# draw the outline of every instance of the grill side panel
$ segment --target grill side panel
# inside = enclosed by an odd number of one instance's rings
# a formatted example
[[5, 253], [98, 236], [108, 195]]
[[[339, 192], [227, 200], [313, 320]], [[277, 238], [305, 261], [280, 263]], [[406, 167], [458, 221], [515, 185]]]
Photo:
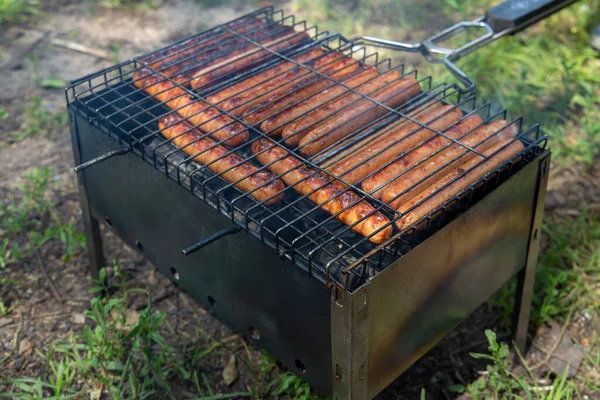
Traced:
[[[260, 333], [260, 340], [249, 340], [257, 346], [264, 348], [297, 373], [296, 358], [307, 368], [304, 377], [322, 393], [331, 393], [330, 293], [327, 287], [287, 261], [283, 261], [257, 239], [243, 232], [220, 240], [186, 257], [180, 250], [216, 232], [234, 226], [228, 220], [149, 164], [132, 154], [128, 154], [97, 165], [84, 171], [86, 188], [93, 214], [99, 221], [109, 217], [113, 229], [126, 243], [135, 248], [136, 241], [142, 244], [144, 256], [158, 268], [161, 272], [232, 328], [249, 336], [249, 327], [256, 328]], [[78, 119], [72, 126], [72, 133], [79, 136], [82, 163], [117, 147], [117, 143], [72, 112], [71, 117]], [[179, 279], [175, 280], [172, 268], [176, 269]]]
[[[349, 323], [346, 337], [355, 337], [362, 340], [347, 340], [348, 344], [333, 341], [334, 367], [342, 370], [342, 385], [338, 384], [336, 390], [342, 393], [350, 386], [356, 386], [371, 398], [382, 390], [439, 341], [443, 336], [487, 299], [528, 263], [538, 261], [528, 259], [528, 251], [533, 233], [534, 216], [537, 207], [544, 207], [537, 199], [545, 194], [540, 172], [549, 161], [549, 154], [545, 152], [467, 211], [393, 264], [366, 284], [344, 299], [344, 306], [357, 311], [354, 323]], [[344, 356], [344, 350], [364, 354], [362, 360]], [[344, 316], [333, 307], [333, 325]]]

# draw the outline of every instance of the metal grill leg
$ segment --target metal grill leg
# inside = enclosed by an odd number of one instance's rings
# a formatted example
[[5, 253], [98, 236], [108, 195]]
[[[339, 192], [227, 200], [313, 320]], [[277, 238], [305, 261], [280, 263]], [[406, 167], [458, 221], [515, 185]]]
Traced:
[[[85, 182], [85, 177], [84, 172], [79, 172], [77, 177], [84, 229], [86, 237], [87, 250], [89, 263], [89, 269], [92, 279], [99, 280], [99, 270], [106, 265], [103, 253], [102, 239], [98, 220], [92, 216], [89, 204]], [[80, 165], [82, 161], [78, 132], [77, 120], [73, 113], [69, 111], [69, 118], [71, 129], [71, 135], [75, 164]]]
[[534, 204], [535, 208], [527, 257], [526, 266], [520, 272], [518, 276], [518, 280], [513, 318], [513, 337], [515, 345], [522, 355], [525, 355], [528, 328], [530, 317], [531, 306], [534, 288], [535, 276], [541, 239], [541, 229], [543, 217], [544, 203], [547, 185], [550, 160], [549, 154], [546, 158], [540, 160], [537, 186], [538, 188], [537, 197]]
[[[103, 250], [102, 239], [98, 220], [93, 217], [87, 204], [87, 196], [83, 195], [81, 200], [82, 204], [82, 210], [86, 240], [89, 263], [89, 270], [92, 277], [95, 281], [99, 279], [99, 271], [106, 265]], [[86, 202], [82, 201], [84, 196], [86, 197]]]
[[526, 350], [527, 334], [530, 317], [531, 305], [534, 287], [537, 258], [529, 262], [527, 266], [520, 271], [518, 277], [517, 289], [515, 299], [513, 318], [513, 339], [517, 348], [523, 356]]

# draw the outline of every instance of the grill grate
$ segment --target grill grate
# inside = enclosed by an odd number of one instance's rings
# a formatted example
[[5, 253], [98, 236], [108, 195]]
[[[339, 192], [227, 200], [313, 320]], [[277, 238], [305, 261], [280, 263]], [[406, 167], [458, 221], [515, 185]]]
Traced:
[[[361, 45], [338, 34], [329, 34], [272, 8], [267, 7], [168, 47], [80, 79], [67, 89], [67, 101], [76, 113], [187, 189], [298, 266], [327, 284], [334, 283], [351, 290], [379, 272], [484, 196], [538, 155], [547, 141], [536, 126], [523, 131], [520, 117], [494, 131], [490, 137], [499, 137], [510, 130], [516, 131], [516, 137], [524, 146], [518, 153], [467, 187], [453, 194], [444, 204], [375, 243], [374, 239], [427, 202], [427, 196], [400, 213], [374, 193], [399, 177], [381, 181], [371, 190], [364, 190], [366, 183], [373, 180], [389, 166], [419, 151], [421, 145], [437, 140], [441, 146], [403, 169], [399, 176], [405, 177], [451, 146], [462, 151], [441, 168], [449, 165], [468, 153], [480, 159], [478, 166], [492, 158], [477, 146], [466, 145], [463, 139], [483, 125], [508, 118], [505, 110], [494, 111], [489, 104], [478, 104], [473, 92], [463, 93], [455, 83], [434, 85], [430, 77], [419, 78], [416, 71], [409, 71]], [[293, 92], [301, 91], [318, 81], [324, 88], [343, 87], [347, 92], [338, 94], [329, 101], [339, 100], [349, 92], [353, 97], [335, 116], [362, 106], [361, 112], [325, 133], [324, 138], [340, 127], [348, 127], [371, 111], [372, 116], [349, 134], [308, 153], [308, 149], [322, 137], [290, 147], [286, 138], [272, 136], [248, 121], [249, 116], [259, 114], [273, 103], [260, 104], [249, 114], [243, 115], [244, 102], [225, 109], [222, 102], [213, 104], [208, 100], [236, 84], [285, 63], [291, 63], [290, 69], [277, 72], [271, 79], [282, 79], [282, 83], [259, 93], [261, 99], [275, 96], [289, 82], [284, 80], [288, 71], [296, 70]], [[203, 113], [200, 106], [219, 111], [199, 128], [214, 137], [224, 128], [242, 127], [231, 137], [212, 140], [209, 149], [223, 148], [222, 158], [235, 155], [265, 174], [280, 160], [262, 164], [257, 159], [261, 154], [283, 147], [301, 162], [304, 177], [301, 183], [318, 178], [324, 183], [301, 195], [289, 186], [285, 187], [282, 200], [276, 204], [268, 204], [274, 198], [259, 200], [236, 187], [243, 179], [228, 182], [224, 177], [235, 165], [216, 173], [211, 170], [211, 163], [201, 165], [195, 161], [199, 153], [182, 152], [173, 142], [193, 130], [185, 129], [176, 137], [166, 138], [158, 124], [166, 115], [189, 110], [191, 103], [200, 110], [181, 117], [197, 128], [194, 117]], [[374, 145], [382, 133], [407, 127], [405, 136], [388, 144], [395, 147], [406, 137], [417, 137], [418, 132], [432, 132], [353, 182], [345, 178], [353, 169], [344, 170], [344, 175], [334, 175], [335, 166]], [[380, 76], [390, 71], [396, 71], [398, 76], [383, 88], [412, 79], [405, 93], [420, 87], [420, 93], [406, 99], [400, 106], [392, 106], [372, 93], [366, 93], [334, 76], [345, 68], [365, 71], [370, 66], [376, 68]], [[355, 192], [350, 202], [329, 214], [321, 210], [330, 200], [318, 204], [308, 199], [314, 192], [330, 185], [335, 176], [338, 189], [333, 195], [342, 199]], [[417, 113], [440, 106], [445, 107], [438, 120], [458, 111], [460, 116], [441, 129], [435, 129], [436, 120], [422, 122]], [[344, 225], [335, 218], [365, 201], [371, 205], [366, 214], [352, 225]], [[369, 235], [362, 236], [352, 230], [368, 218], [379, 214], [390, 220]], [[310, 61], [334, 57], [322, 67], [296, 60], [314, 49], [322, 49], [324, 54]], [[457, 137], [448, 133], [454, 128], [476, 114], [483, 120]], [[396, 199], [439, 172], [438, 168], [398, 193]], [[144, 76], [150, 76], [161, 85], [151, 97], [147, 92], [158, 84], [144, 85]], [[352, 168], [359, 168], [386, 152], [382, 150], [366, 157]], [[467, 169], [428, 196], [435, 195], [467, 174]], [[354, 60], [333, 71], [326, 70], [343, 57]], [[250, 86], [228, 98], [241, 97], [260, 86]], [[210, 85], [194, 79], [200, 74], [211, 75]], [[225, 146], [245, 134], [249, 140], [234, 146]], [[234, 69], [232, 60], [250, 61], [240, 69]], [[282, 46], [278, 41], [282, 36], [291, 40], [291, 45]], [[205, 128], [216, 121], [224, 122], [213, 130]], [[296, 122], [312, 110], [308, 109], [293, 118]], [[255, 153], [251, 148], [258, 143], [266, 143]], [[288, 174], [275, 174], [270, 184]], [[294, 105], [297, 101], [279, 109], [278, 114]], [[205, 140], [203, 135], [186, 147]]]

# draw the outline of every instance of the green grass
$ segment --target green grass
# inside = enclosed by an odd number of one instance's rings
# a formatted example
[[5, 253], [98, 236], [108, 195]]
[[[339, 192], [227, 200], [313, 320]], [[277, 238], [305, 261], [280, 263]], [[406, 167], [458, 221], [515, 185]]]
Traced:
[[[80, 398], [89, 395], [93, 398], [98, 398], [100, 388], [108, 392], [111, 399], [141, 399], [156, 396], [173, 399], [180, 398], [179, 390], [183, 385], [189, 393], [202, 399], [251, 398], [258, 399], [273, 395], [278, 396], [287, 395], [300, 400], [312, 399], [309, 385], [291, 373], [279, 374], [273, 358], [267, 355], [263, 356], [257, 365], [234, 351], [231, 346], [241, 338], [237, 335], [219, 340], [210, 336], [198, 325], [197, 336], [191, 342], [176, 345], [166, 340], [166, 336], [177, 337], [173, 327], [167, 322], [165, 313], [154, 309], [151, 296], [144, 289], [130, 289], [126, 283], [126, 276], [121, 270], [118, 264], [114, 261], [111, 282], [117, 286], [117, 295], [93, 298], [85, 312], [86, 322], [81, 333], [53, 341], [44, 352], [38, 350], [37, 355], [45, 363], [45, 373], [37, 377], [25, 377], [0, 381], [0, 386], [5, 388], [0, 397], [11, 397], [34, 400], [49, 398], [59, 399]], [[200, 364], [202, 360], [212, 360], [224, 353], [236, 354], [238, 365], [248, 369], [254, 382], [251, 391], [216, 393]], [[127, 306], [133, 294], [147, 296], [147, 306], [133, 319]], [[102, 269], [100, 279], [92, 289], [93, 293], [108, 292], [108, 288], [102, 285], [106, 269]]]
[[561, 400], [577, 398], [581, 397], [576, 382], [567, 378], [567, 373], [560, 376], [554, 377], [549, 373], [545, 378], [548, 382], [553, 382], [550, 386], [540, 383], [540, 379], [534, 375], [532, 368], [521, 359], [526, 372], [522, 375], [518, 375], [512, 372], [509, 347], [506, 343], [498, 343], [494, 332], [486, 330], [489, 352], [484, 354], [478, 353], [471, 353], [472, 358], [484, 359], [489, 362], [485, 372], [480, 379], [466, 385], [457, 385], [451, 388], [455, 392], [468, 394], [471, 399], [525, 399], [548, 400]]
[[39, 14], [39, 2], [36, 0], [0, 0], [0, 29], [4, 23], [24, 22], [28, 21], [31, 17]]
[[13, 142], [19, 142], [31, 136], [40, 135], [44, 133], [58, 133], [67, 128], [67, 117], [64, 111], [51, 111], [44, 102], [41, 97], [35, 96], [32, 100], [31, 105], [25, 110], [24, 115], [23, 128], [13, 135]]

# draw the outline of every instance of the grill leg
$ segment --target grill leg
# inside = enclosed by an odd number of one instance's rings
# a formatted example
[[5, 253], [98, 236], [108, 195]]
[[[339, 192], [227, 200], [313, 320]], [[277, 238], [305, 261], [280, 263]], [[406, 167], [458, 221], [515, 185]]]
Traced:
[[525, 268], [521, 270], [518, 276], [518, 281], [513, 318], [513, 339], [517, 348], [523, 356], [526, 350], [527, 334], [530, 317], [531, 305], [534, 288], [535, 276], [540, 246], [541, 228], [543, 217], [544, 203], [547, 185], [550, 160], [549, 155], [540, 161], [539, 166], [537, 188], [537, 196], [534, 204], [535, 210], [534, 210], [531, 233]]
[[530, 317], [531, 305], [534, 286], [537, 258], [529, 262], [528, 265], [519, 272], [515, 300], [513, 319], [513, 339], [517, 348], [523, 356], [526, 350], [527, 334]]
[[85, 203], [82, 197], [82, 210], [85, 233], [86, 236], [87, 250], [89, 262], [89, 272], [94, 280], [99, 280], [99, 271], [106, 265], [103, 253], [103, 246], [99, 223], [97, 219], [92, 216], [88, 205], [87, 204], [87, 195]]
[[[86, 240], [89, 265], [89, 271], [93, 279], [99, 280], [99, 271], [106, 265], [103, 253], [102, 239], [98, 220], [93, 217], [90, 209], [85, 182], [85, 173], [80, 171], [77, 176], [78, 187]], [[77, 119], [71, 111], [69, 113], [69, 120], [71, 128], [71, 135], [75, 165], [81, 164], [82, 160], [78, 132]]]

